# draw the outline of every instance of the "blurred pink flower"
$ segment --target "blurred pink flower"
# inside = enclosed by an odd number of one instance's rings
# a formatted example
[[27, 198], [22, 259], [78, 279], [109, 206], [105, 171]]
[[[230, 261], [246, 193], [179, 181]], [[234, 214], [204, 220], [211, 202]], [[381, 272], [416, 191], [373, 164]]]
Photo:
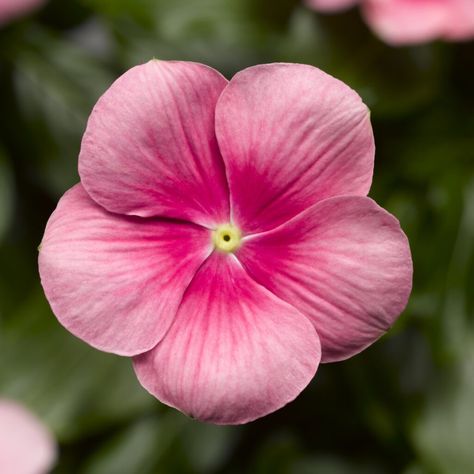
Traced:
[[22, 406], [10, 400], [0, 399], [0, 472], [6, 474], [45, 474], [52, 468], [56, 458], [56, 443], [44, 425], [31, 413]]
[[8, 22], [16, 18], [27, 14], [44, 4], [46, 0], [0, 0], [0, 25]]
[[62, 197], [47, 226], [38, 259], [43, 287], [54, 312], [65, 328], [98, 349], [135, 357], [134, 366], [141, 384], [160, 400], [199, 419], [216, 423], [243, 423], [272, 412], [294, 399], [313, 378], [321, 358], [323, 362], [345, 359], [361, 351], [382, 335], [404, 308], [410, 292], [412, 267], [408, 243], [396, 219], [366, 196], [372, 180], [374, 145], [368, 110], [354, 90], [312, 66], [293, 64], [274, 64], [252, 67], [237, 74], [230, 82], [213, 69], [198, 63], [153, 61], [132, 69], [119, 78], [97, 103], [88, 122], [79, 159], [80, 182]]
[[330, 12], [346, 8], [357, 3], [361, 4], [362, 13], [367, 22], [371, 26], [378, 36], [388, 43], [396, 45], [419, 43], [430, 41], [435, 39], [456, 40], [465, 40], [474, 38], [474, 0], [306, 0], [311, 7], [317, 10]]

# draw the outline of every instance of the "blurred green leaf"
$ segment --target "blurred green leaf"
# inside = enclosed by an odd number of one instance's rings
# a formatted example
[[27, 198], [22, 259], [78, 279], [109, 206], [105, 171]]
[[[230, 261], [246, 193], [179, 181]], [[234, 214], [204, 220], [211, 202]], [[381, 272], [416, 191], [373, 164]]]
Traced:
[[322, 15], [304, 8], [294, 10], [287, 36], [281, 36], [279, 46], [280, 58], [286, 61], [308, 63], [320, 68], [349, 84], [360, 94], [375, 116], [401, 116], [430, 102], [439, 91], [445, 72], [445, 57], [443, 48], [436, 45], [427, 45], [410, 48], [392, 48], [373, 37], [361, 21], [357, 11], [353, 10], [341, 15]]
[[105, 445], [99, 447], [81, 472], [85, 474], [121, 473], [134, 474], [154, 474], [165, 473], [164, 465], [160, 467], [160, 461], [163, 457], [163, 453], [168, 449], [180, 432], [185, 421], [183, 417], [171, 412], [161, 417], [149, 415], [140, 419], [106, 441]]
[[119, 473], [130, 474], [167, 474], [171, 462], [176, 467], [172, 470], [189, 470], [196, 473], [208, 474], [217, 471], [229, 454], [235, 444], [238, 428], [232, 427], [215, 426], [198, 423], [174, 411], [168, 410], [165, 414], [149, 413], [130, 424], [98, 447], [94, 454], [86, 463], [81, 472], [85, 474]]
[[242, 427], [216, 426], [200, 423], [188, 422], [181, 438], [186, 449], [187, 454], [190, 463], [198, 473], [207, 474], [215, 471], [221, 466], [231, 453], [244, 429]]
[[125, 420], [148, 409], [156, 403], [139, 384], [133, 372], [130, 359], [99, 352], [75, 338], [60, 325], [49, 309], [42, 292], [38, 289], [25, 298], [23, 305], [13, 314], [4, 314], [0, 323], [2, 356], [0, 360], [0, 394], [21, 401], [32, 407], [49, 425], [61, 441], [68, 441]]
[[[125, 8], [111, 7], [112, 3], [104, 0], [84, 0], [100, 13], [115, 32], [121, 47], [121, 60], [127, 67], [145, 62], [153, 57], [161, 59], [177, 59], [203, 62], [215, 67], [229, 76], [243, 68], [259, 62], [266, 62], [262, 59], [271, 51], [275, 43], [286, 28], [292, 8], [299, 0], [287, 0], [275, 3], [267, 0], [158, 0], [151, 2], [143, 0], [134, 4], [128, 3]], [[136, 22], [131, 19], [138, 17], [142, 18]], [[134, 13], [127, 14], [132, 8]]]
[[77, 159], [82, 135], [89, 115], [97, 99], [110, 85], [113, 79], [109, 71], [94, 58], [88, 55], [80, 48], [68, 41], [60, 41], [52, 35], [40, 29], [30, 31], [30, 46], [17, 57], [15, 71], [15, 81], [20, 107], [29, 124], [31, 134], [34, 140], [35, 160], [39, 162], [39, 175], [37, 179], [43, 183], [43, 187], [59, 195], [78, 181], [77, 168]]
[[324, 455], [311, 459], [305, 459], [299, 460], [294, 464], [288, 474], [384, 474], [386, 471], [379, 466], [366, 466], [358, 464], [352, 465], [345, 461], [335, 456], [325, 456]]
[[272, 473], [277, 474], [285, 474], [290, 472], [291, 467], [294, 463], [301, 455], [301, 446], [294, 434], [280, 429], [278, 432], [272, 434], [266, 439], [258, 453], [251, 471], [260, 474]]
[[432, 388], [431, 394], [426, 408], [415, 424], [413, 436], [416, 444], [426, 464], [436, 474], [467, 474], [474, 471], [474, 452], [473, 448], [474, 430], [474, 410], [473, 406], [474, 394], [474, 335], [467, 333], [464, 340], [461, 359], [454, 366], [450, 365], [449, 369]]

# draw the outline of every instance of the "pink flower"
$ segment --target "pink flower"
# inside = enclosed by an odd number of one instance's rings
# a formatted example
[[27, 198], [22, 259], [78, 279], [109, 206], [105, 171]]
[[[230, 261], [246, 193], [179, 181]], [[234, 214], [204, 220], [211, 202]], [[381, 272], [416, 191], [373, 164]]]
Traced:
[[362, 12], [367, 22], [371, 26], [378, 36], [388, 43], [396, 45], [427, 42], [435, 39], [458, 40], [465, 40], [474, 38], [474, 0], [306, 0], [309, 5], [317, 10], [330, 12], [346, 8], [357, 3], [361, 3]]
[[81, 182], [64, 195], [47, 225], [39, 259], [43, 287], [56, 316], [67, 329], [96, 348], [134, 357], [134, 367], [141, 384], [160, 400], [198, 419], [216, 423], [244, 423], [272, 412], [295, 398], [313, 378], [320, 362], [341, 360], [356, 354], [381, 336], [405, 307], [411, 288], [411, 259], [407, 240], [395, 219], [366, 196], [372, 180], [374, 145], [368, 110], [354, 90], [312, 66], [293, 64], [274, 64], [252, 67], [237, 74], [230, 82], [213, 69], [197, 63], [153, 61], [132, 69], [119, 78], [97, 103], [88, 122], [79, 159]]
[[0, 25], [4, 24], [16, 18], [27, 14], [37, 8], [45, 2], [45, 0], [0, 0]]
[[6, 474], [45, 474], [52, 468], [56, 458], [56, 445], [50, 433], [35, 416], [20, 405], [12, 401], [0, 399], [0, 472]]

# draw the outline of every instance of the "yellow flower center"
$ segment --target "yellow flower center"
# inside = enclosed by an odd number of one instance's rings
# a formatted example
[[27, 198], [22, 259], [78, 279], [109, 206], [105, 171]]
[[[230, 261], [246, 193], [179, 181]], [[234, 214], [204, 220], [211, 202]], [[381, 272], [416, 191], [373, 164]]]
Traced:
[[239, 229], [235, 226], [231, 224], [226, 224], [219, 226], [213, 231], [212, 236], [212, 240], [216, 249], [225, 252], [233, 252], [239, 248], [241, 244], [241, 233]]

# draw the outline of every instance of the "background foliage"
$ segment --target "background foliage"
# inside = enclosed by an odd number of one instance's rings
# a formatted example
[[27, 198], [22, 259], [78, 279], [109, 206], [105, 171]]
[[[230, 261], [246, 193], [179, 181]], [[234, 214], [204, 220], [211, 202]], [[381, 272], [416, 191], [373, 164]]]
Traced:
[[[200, 473], [344, 474], [469, 474], [474, 472], [474, 291], [474, 43], [454, 44], [437, 43], [396, 49], [386, 46], [371, 35], [355, 10], [332, 16], [317, 15], [295, 0], [52, 0], [36, 15], [0, 28], [0, 395], [26, 402], [51, 428], [60, 442], [60, 459], [54, 473], [120, 474]], [[95, 351], [65, 331], [52, 315], [40, 288], [36, 260], [44, 226], [60, 195], [77, 180], [77, 154], [89, 111], [99, 96], [122, 71], [151, 58], [196, 60], [212, 65], [229, 77], [246, 66], [273, 61], [305, 62], [322, 68], [356, 88], [371, 108], [377, 146], [375, 181], [370, 195], [399, 218], [411, 242], [415, 268], [414, 290], [409, 306], [392, 331], [364, 353], [346, 362], [322, 366], [312, 384], [296, 401], [275, 414], [243, 427], [217, 427], [197, 423], [151, 399], [136, 381], [129, 360]]]

